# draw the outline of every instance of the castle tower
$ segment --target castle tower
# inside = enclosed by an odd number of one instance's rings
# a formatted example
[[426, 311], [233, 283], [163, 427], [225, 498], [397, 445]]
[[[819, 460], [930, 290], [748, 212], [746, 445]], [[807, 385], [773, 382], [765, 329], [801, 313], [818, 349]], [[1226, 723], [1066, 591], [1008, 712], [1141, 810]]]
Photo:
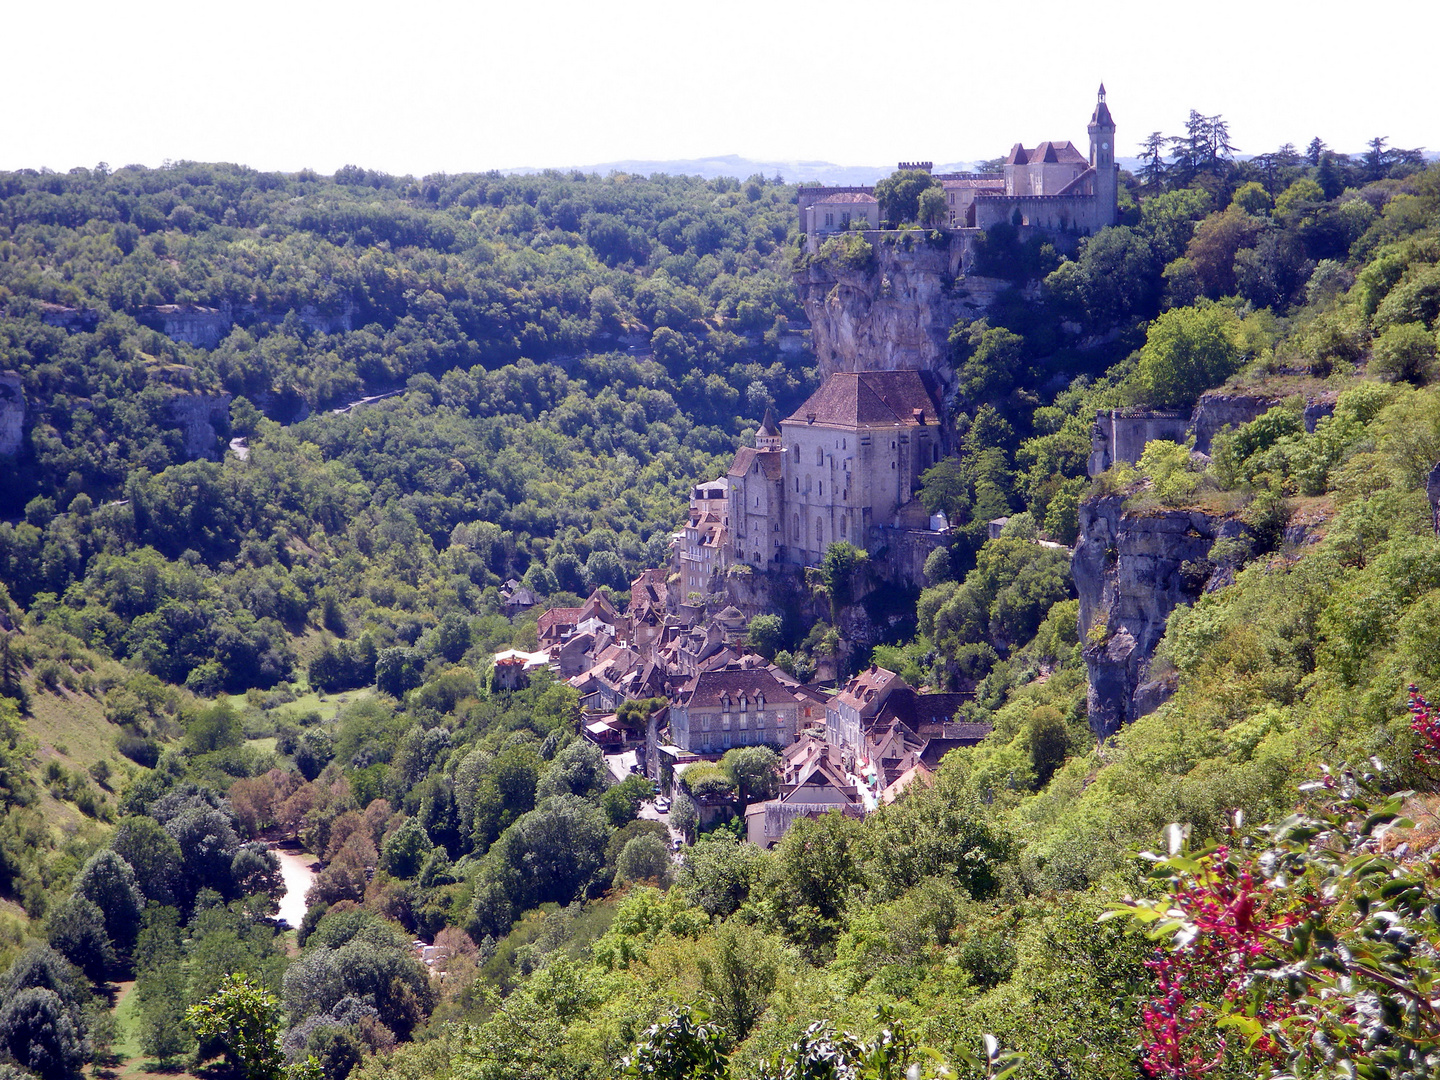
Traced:
[[776, 450], [782, 450], [782, 435], [772, 408], [768, 406], [763, 421], [756, 435], [756, 449], [761, 451]]
[[1096, 228], [1115, 224], [1118, 217], [1118, 180], [1115, 162], [1115, 124], [1106, 103], [1106, 92], [1103, 82], [1099, 87], [1095, 109], [1088, 126], [1090, 141], [1090, 164], [1095, 170], [1094, 190], [1097, 204]]

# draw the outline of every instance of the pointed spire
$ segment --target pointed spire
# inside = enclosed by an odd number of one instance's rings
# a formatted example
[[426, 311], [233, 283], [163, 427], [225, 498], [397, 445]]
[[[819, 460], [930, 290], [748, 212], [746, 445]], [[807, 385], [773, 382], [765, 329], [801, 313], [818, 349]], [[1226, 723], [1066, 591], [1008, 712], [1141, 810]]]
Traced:
[[773, 407], [768, 406], [760, 429], [760, 434], [772, 436], [777, 436], [781, 434], [775, 415], [773, 411]]
[[1106, 90], [1102, 81], [1099, 87], [1097, 100], [1103, 103], [1106, 99]]

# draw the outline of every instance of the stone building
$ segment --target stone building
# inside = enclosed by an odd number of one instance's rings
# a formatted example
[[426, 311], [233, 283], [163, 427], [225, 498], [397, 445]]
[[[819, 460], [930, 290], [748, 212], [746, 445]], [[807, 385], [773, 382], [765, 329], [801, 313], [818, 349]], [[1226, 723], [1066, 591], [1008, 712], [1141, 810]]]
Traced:
[[729, 501], [727, 480], [723, 477], [707, 483], [696, 485], [691, 492], [689, 516], [681, 537], [678, 553], [682, 599], [687, 601], [694, 595], [703, 595], [715, 590], [715, 576], [723, 571], [728, 562], [725, 557], [729, 534]]
[[826, 234], [854, 229], [877, 229], [881, 226], [879, 204], [875, 196], [866, 192], [834, 192], [810, 205], [807, 210], [806, 231], [810, 233]]
[[871, 546], [873, 529], [893, 526], [911, 504], [922, 473], [949, 451], [941, 423], [938, 384], [927, 372], [904, 371], [836, 372], [793, 414], [777, 426], [769, 412], [753, 447], [740, 449], [729, 472], [729, 560], [763, 568], [770, 564], [817, 565], [830, 544], [844, 540], [864, 549]]
[[765, 668], [737, 666], [702, 671], [670, 706], [669, 721], [672, 739], [675, 745], [689, 752], [703, 754], [721, 753], [735, 746], [759, 745], [788, 746], [795, 740], [801, 702]]
[[[1088, 236], [1118, 220], [1118, 177], [1115, 159], [1115, 125], [1106, 102], [1106, 92], [1102, 83], [1088, 128], [1089, 151], [1086, 155], [1070, 141], [1045, 141], [1030, 149], [1017, 143], [1008, 154], [1000, 174], [936, 174], [945, 192], [948, 228], [956, 230], [984, 230], [1004, 222], [1056, 233]], [[856, 207], [864, 196], [873, 196], [873, 188], [855, 187], [840, 188], [802, 187], [798, 199], [800, 226], [811, 240], [842, 228], [837, 212], [841, 205]], [[930, 162], [901, 162], [900, 167], [930, 171]]]

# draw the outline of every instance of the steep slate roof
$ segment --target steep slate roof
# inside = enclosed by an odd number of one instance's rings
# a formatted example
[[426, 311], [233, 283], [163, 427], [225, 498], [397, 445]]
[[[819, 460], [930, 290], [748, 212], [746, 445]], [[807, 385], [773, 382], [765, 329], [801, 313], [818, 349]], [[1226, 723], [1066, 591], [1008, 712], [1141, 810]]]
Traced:
[[838, 704], [848, 705], [863, 714], [875, 696], [888, 688], [895, 689], [902, 688], [906, 685], [895, 673], [884, 668], [872, 667], [854, 677], [833, 700]]
[[690, 706], [719, 706], [723, 695], [734, 701], [738, 701], [742, 694], [752, 702], [763, 693], [768, 707], [773, 703], [794, 703], [794, 697], [766, 669], [753, 669], [741, 670], [720, 670], [702, 671], [686, 693], [684, 703]]
[[759, 435], [773, 436], [777, 436], [781, 434], [773, 409], [774, 408], [768, 405], [759, 431]]
[[973, 700], [974, 694], [918, 694], [907, 687], [890, 695], [878, 719], [892, 716], [915, 731], [925, 735], [931, 733], [930, 728], [940, 726], [955, 726], [952, 721], [958, 709], [963, 705]]
[[1006, 164], [1018, 165], [1040, 163], [1088, 164], [1088, 157], [1080, 152], [1071, 141], [1060, 142], [1044, 141], [1031, 150], [1020, 144], [1015, 144], [1007, 158]]
[[911, 370], [866, 372], [839, 372], [831, 374], [818, 390], [785, 423], [815, 423], [848, 427], [874, 424], [882, 426], [932, 424], [939, 423], [939, 413], [935, 397], [922, 372]]
[[811, 205], [840, 204], [876, 204], [878, 200], [873, 195], [855, 192], [849, 192], [830, 195], [817, 201]]

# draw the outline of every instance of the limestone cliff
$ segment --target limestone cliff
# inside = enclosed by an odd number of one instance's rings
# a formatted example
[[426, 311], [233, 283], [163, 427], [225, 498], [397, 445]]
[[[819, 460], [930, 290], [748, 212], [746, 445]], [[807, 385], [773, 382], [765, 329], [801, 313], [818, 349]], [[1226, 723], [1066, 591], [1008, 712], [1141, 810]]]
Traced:
[[12, 372], [0, 372], [0, 456], [12, 457], [18, 454], [22, 446], [26, 407], [21, 376]]
[[1131, 513], [1123, 509], [1124, 496], [1114, 495], [1087, 501], [1080, 506], [1081, 533], [1072, 558], [1072, 572], [1079, 598], [1079, 626], [1089, 677], [1088, 707], [1090, 727], [1099, 739], [1115, 734], [1122, 725], [1154, 710], [1168, 695], [1168, 686], [1150, 680], [1150, 664], [1171, 612], [1178, 606], [1193, 603], [1206, 588], [1214, 568], [1207, 559], [1215, 540], [1242, 535], [1246, 527], [1236, 519], [1195, 510], [1168, 509]]
[[201, 394], [178, 394], [167, 403], [166, 410], [167, 419], [181, 428], [186, 459], [206, 458], [217, 461], [222, 455], [229, 432], [229, 409], [232, 395], [225, 393], [211, 395]]
[[875, 254], [864, 266], [853, 266], [816, 252], [796, 274], [796, 288], [812, 331], [812, 341], [822, 379], [837, 371], [918, 369], [935, 372], [947, 386], [953, 381], [947, 358], [947, 334], [957, 318], [979, 318], [1007, 283], [964, 273], [968, 258], [966, 242], [954, 235], [937, 244], [921, 232], [863, 234]]

